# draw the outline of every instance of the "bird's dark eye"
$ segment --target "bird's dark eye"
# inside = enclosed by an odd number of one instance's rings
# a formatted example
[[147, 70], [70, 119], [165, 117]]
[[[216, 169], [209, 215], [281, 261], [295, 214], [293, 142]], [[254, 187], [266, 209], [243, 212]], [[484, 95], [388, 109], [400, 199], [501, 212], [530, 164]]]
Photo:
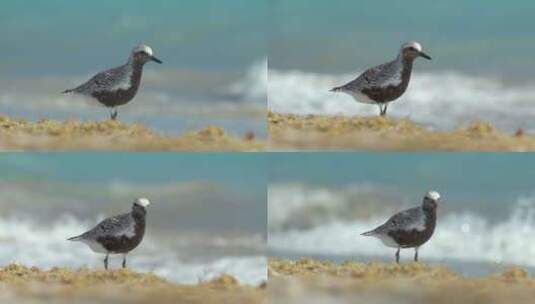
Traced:
[[412, 47], [409, 47], [409, 50], [414, 51], [416, 51], [416, 48]]

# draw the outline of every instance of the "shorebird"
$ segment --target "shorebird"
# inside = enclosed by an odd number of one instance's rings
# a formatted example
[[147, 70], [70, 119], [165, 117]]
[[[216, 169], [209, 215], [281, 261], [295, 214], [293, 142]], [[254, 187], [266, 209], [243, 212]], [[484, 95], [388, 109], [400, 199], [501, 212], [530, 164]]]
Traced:
[[421, 45], [417, 42], [409, 42], [403, 44], [396, 59], [369, 69], [352, 81], [344, 85], [331, 89], [332, 92], [343, 92], [352, 96], [358, 102], [370, 104], [375, 104], [379, 106], [380, 113], [381, 117], [386, 115], [388, 104], [401, 96], [407, 89], [410, 79], [414, 60], [418, 57], [422, 57], [431, 60], [431, 57], [422, 51]]
[[66, 90], [61, 93], [75, 93], [94, 98], [99, 102], [110, 109], [110, 119], [115, 120], [118, 114], [117, 107], [125, 104], [132, 100], [136, 94], [140, 85], [144, 65], [149, 61], [153, 61], [160, 64], [163, 62], [155, 57], [151, 48], [142, 44], [133, 49], [127, 63], [118, 67], [107, 70], [97, 74], [86, 82], [75, 88]]
[[419, 247], [428, 241], [434, 233], [437, 217], [436, 212], [437, 204], [440, 199], [440, 194], [435, 191], [429, 191], [425, 195], [421, 206], [409, 209], [398, 213], [392, 216], [387, 222], [371, 231], [361, 234], [364, 236], [372, 236], [380, 239], [385, 246], [397, 249], [395, 256], [398, 265], [400, 257], [400, 248], [415, 248], [414, 261], [418, 262], [418, 251]]
[[139, 198], [134, 201], [131, 212], [108, 218], [102, 221], [90, 230], [80, 235], [67, 239], [71, 241], [80, 241], [89, 246], [91, 250], [97, 253], [102, 253], [106, 254], [104, 261], [104, 266], [107, 271], [108, 268], [108, 260], [110, 254], [123, 254], [123, 260], [122, 267], [126, 269], [126, 258], [127, 254], [138, 246], [142, 240], [145, 232], [146, 214], [146, 209], [150, 202], [147, 198]]

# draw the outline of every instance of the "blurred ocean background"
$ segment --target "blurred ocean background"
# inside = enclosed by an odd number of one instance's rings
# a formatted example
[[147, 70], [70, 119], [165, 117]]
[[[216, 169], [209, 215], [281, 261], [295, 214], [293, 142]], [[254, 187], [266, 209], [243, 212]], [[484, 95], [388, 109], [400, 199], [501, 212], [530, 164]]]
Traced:
[[422, 44], [425, 51], [433, 57], [433, 61], [419, 60], [415, 63], [413, 77], [406, 94], [389, 107], [389, 114], [398, 118], [408, 118], [434, 129], [449, 129], [481, 120], [489, 121], [499, 128], [510, 131], [520, 128], [535, 132], [535, 96], [535, 41], [533, 37], [535, 2], [523, 0], [512, 3], [500, 1], [402, 1], [372, 0], [353, 1], [347, 0], [318, 1], [296, 0], [292, 1], [272, 0], [270, 4], [269, 89], [269, 108], [273, 111], [284, 113], [309, 114], [377, 115], [378, 107], [357, 103], [348, 95], [327, 92], [334, 86], [346, 83], [368, 68], [395, 58], [402, 42], [416, 40]]
[[176, 134], [214, 124], [237, 136], [251, 131], [261, 138], [267, 134], [265, 121], [267, 76], [266, 41], [267, 2], [239, 0], [215, 1], [211, 0], [179, 1], [165, 0], [145, 1], [131, 0], [74, 2], [66, 0], [23, 0], [3, 2], [0, 14], [0, 33], [3, 42], [0, 51], [0, 114], [36, 120], [42, 118], [62, 119], [73, 118], [97, 120], [108, 119], [108, 111], [93, 101], [59, 94], [65, 89], [75, 86], [100, 71], [123, 64], [127, 60], [132, 48], [140, 43], [149, 44], [164, 64], [146, 64], [139, 95], [127, 105], [119, 108], [119, 119], [126, 122], [139, 122], [167, 134]]
[[[438, 221], [434, 237], [420, 249], [421, 261], [434, 264], [443, 264], [465, 275], [484, 275], [498, 271], [509, 265], [520, 265], [535, 273], [535, 244], [532, 240], [535, 232], [535, 157], [529, 154], [490, 154], [462, 153], [404, 154], [336, 153], [290, 154], [283, 153], [270, 155], [268, 202], [268, 256], [291, 258], [307, 256], [339, 262], [347, 260], [362, 262], [378, 261], [393, 262], [395, 249], [385, 247], [378, 239], [359, 235], [382, 224], [395, 213], [420, 204], [426, 191], [433, 189], [441, 193], [442, 199], [438, 208]], [[414, 250], [402, 250], [401, 255], [403, 263], [412, 261]]]
[[[65, 240], [89, 229], [106, 217], [130, 211], [134, 197], [148, 197], [152, 203], [148, 208], [146, 236], [139, 247], [129, 254], [128, 263], [130, 268], [137, 271], [152, 272], [175, 282], [192, 284], [213, 278], [223, 273], [232, 274], [242, 283], [256, 285], [267, 279], [265, 251], [266, 231], [266, 170], [262, 155], [242, 154], [215, 154], [208, 156], [201, 154], [84, 154], [24, 154], [0, 154], [0, 189], [3, 194], [0, 200], [0, 266], [13, 262], [47, 269], [55, 266], [75, 268], [86, 266], [102, 270], [103, 255], [92, 252], [86, 245]], [[121, 256], [111, 256], [111, 268], [121, 268]]]

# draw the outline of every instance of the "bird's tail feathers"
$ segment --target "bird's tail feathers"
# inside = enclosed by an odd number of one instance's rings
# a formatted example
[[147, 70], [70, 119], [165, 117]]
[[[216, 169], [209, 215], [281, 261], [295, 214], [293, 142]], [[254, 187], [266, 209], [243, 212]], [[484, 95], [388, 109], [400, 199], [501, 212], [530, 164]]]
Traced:
[[344, 87], [342, 86], [338, 86], [340, 87], [335, 87], [328, 91], [333, 92], [338, 92], [343, 91]]
[[364, 236], [373, 236], [377, 233], [376, 232], [375, 230], [370, 230], [372, 231], [365, 232], [360, 235]]
[[68, 89], [62, 92], [60, 93], [65, 94], [71, 93], [75, 90], [72, 89]]
[[79, 236], [77, 236], [69, 238], [66, 240], [73, 241], [81, 241], [83, 238], [81, 235]]

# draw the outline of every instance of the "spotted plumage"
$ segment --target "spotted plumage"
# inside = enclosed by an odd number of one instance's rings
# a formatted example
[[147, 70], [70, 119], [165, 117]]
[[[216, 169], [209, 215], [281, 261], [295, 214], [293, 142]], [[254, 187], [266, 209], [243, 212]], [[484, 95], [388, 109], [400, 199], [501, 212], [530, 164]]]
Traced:
[[440, 199], [439, 193], [435, 191], [429, 191], [425, 195], [421, 206], [409, 209], [395, 214], [382, 225], [368, 232], [363, 233], [364, 236], [372, 236], [381, 240], [384, 245], [388, 247], [397, 248], [396, 257], [396, 262], [399, 263], [399, 257], [400, 249], [405, 248], [415, 248], [415, 253], [414, 260], [418, 262], [418, 249], [431, 238], [435, 229], [437, 216], [436, 213], [437, 204]]
[[106, 254], [104, 261], [105, 269], [108, 269], [108, 259], [110, 254], [123, 254], [123, 268], [126, 268], [126, 255], [138, 246], [144, 237], [146, 222], [146, 209], [150, 203], [148, 199], [144, 198], [139, 198], [134, 201], [131, 212], [108, 218], [102, 221], [90, 230], [78, 236], [67, 239], [73, 241], [79, 241], [88, 245], [94, 252]]
[[432, 58], [424, 53], [420, 44], [416, 42], [410, 42], [402, 45], [398, 57], [392, 61], [374, 67], [367, 70], [352, 81], [344, 85], [332, 89], [333, 92], [342, 92], [350, 95], [357, 101], [362, 103], [375, 104], [379, 106], [381, 116], [386, 115], [388, 104], [401, 96], [407, 89], [410, 79], [414, 60], [418, 57], [422, 57], [430, 60]]
[[63, 93], [74, 93], [92, 97], [99, 101], [102, 104], [110, 109], [110, 115], [111, 119], [117, 119], [117, 107], [125, 104], [132, 100], [136, 94], [140, 85], [144, 65], [149, 61], [153, 61], [158, 63], [162, 63], [160, 60], [153, 56], [153, 52], [151, 48], [145, 45], [139, 45], [133, 49], [127, 63], [121, 66], [107, 70], [97, 74], [86, 82], [75, 88], [64, 91]]

